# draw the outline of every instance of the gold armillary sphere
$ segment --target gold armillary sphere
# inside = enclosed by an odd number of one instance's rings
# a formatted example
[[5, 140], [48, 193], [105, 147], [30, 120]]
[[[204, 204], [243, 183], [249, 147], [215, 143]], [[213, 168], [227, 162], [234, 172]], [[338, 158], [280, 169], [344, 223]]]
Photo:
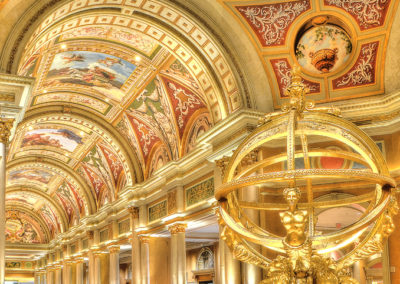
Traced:
[[[339, 116], [339, 111], [332, 108], [316, 108], [312, 102], [306, 100], [305, 96], [309, 91], [303, 83], [297, 68], [292, 71], [291, 85], [286, 89], [290, 101], [282, 107], [282, 111], [267, 115], [260, 124], [241, 144], [235, 151], [230, 159], [224, 158], [219, 161], [224, 176], [222, 185], [216, 189], [215, 196], [219, 203], [219, 220], [222, 228], [221, 235], [237, 259], [260, 266], [265, 270], [266, 279], [260, 283], [357, 283], [350, 275], [348, 267], [356, 261], [366, 258], [382, 251], [387, 238], [394, 229], [392, 218], [398, 212], [395, 181], [391, 178], [385, 161], [380, 150], [371, 138], [355, 125]], [[344, 208], [356, 208], [359, 213], [345, 225], [334, 228], [325, 228], [320, 223], [323, 213]], [[257, 190], [259, 195], [253, 200], [246, 199], [252, 190]], [[262, 217], [263, 222], [253, 221], [254, 211]]]

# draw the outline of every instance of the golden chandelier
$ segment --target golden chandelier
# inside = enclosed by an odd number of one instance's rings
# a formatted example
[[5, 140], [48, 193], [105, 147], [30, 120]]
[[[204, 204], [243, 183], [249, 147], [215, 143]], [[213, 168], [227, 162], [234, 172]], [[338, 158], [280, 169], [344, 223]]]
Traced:
[[[381, 252], [388, 237], [394, 229], [392, 218], [398, 211], [395, 180], [390, 177], [388, 168], [380, 150], [372, 139], [354, 124], [340, 117], [337, 109], [331, 108], [315, 107], [313, 102], [306, 100], [305, 96], [309, 91], [302, 81], [297, 67], [293, 70], [291, 83], [286, 92], [289, 102], [282, 107], [282, 111], [266, 115], [255, 130], [237, 148], [230, 159], [225, 157], [218, 162], [223, 174], [223, 184], [215, 190], [215, 196], [219, 204], [218, 216], [221, 227], [221, 235], [237, 259], [263, 268], [267, 277], [260, 283], [358, 283], [350, 275], [348, 267], [355, 262]], [[318, 225], [318, 216], [327, 209], [358, 208], [360, 213], [357, 219], [343, 227], [328, 230]], [[322, 159], [339, 159], [345, 162], [338, 168], [323, 167], [318, 161]], [[250, 211], [262, 213], [267, 221], [263, 225], [257, 224], [249, 215]], [[255, 189], [260, 192], [255, 200], [246, 200], [247, 193]]]

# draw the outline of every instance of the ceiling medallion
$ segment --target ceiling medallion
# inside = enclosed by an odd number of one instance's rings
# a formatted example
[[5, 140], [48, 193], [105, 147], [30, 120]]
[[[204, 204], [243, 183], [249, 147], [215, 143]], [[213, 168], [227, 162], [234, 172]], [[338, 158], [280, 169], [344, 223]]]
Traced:
[[321, 74], [332, 73], [338, 70], [348, 62], [350, 57], [353, 46], [350, 37], [339, 20], [330, 16], [318, 16], [307, 22], [299, 31], [295, 47], [295, 55], [300, 66], [308, 73], [320, 75]]
[[[390, 175], [386, 162], [375, 142], [355, 125], [340, 117], [337, 109], [325, 107], [315, 107], [314, 103], [304, 97], [310, 91], [302, 81], [298, 65], [292, 72], [291, 82], [286, 91], [289, 101], [283, 106], [281, 111], [266, 115], [259, 125], [239, 146], [234, 152], [228, 164], [222, 168], [223, 182], [214, 192], [219, 204], [218, 214], [221, 227], [221, 237], [231, 250], [236, 259], [259, 266], [265, 270], [267, 278], [259, 284], [307, 284], [311, 283], [342, 284], [359, 283], [351, 277], [351, 267], [355, 262], [382, 252], [388, 237], [394, 230], [393, 217], [399, 210], [396, 197], [396, 182]], [[328, 209], [342, 210], [352, 206], [359, 208], [364, 213], [344, 227], [325, 227], [320, 225], [323, 217], [321, 212]], [[315, 158], [334, 159], [341, 159], [349, 161], [346, 167], [333, 163], [322, 163], [320, 168], [310, 161]], [[266, 222], [258, 224], [251, 216], [265, 216]], [[257, 194], [257, 199], [250, 201], [246, 200], [247, 195]], [[339, 217], [332, 214], [328, 219], [335, 224]], [[260, 246], [262, 250], [255, 249], [254, 244]], [[259, 152], [263, 155], [253, 155]]]

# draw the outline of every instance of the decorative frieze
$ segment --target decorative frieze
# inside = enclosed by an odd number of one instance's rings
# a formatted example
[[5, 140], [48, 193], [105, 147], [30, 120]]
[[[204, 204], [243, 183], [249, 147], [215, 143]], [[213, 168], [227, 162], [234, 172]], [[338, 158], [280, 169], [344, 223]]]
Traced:
[[118, 223], [118, 231], [119, 235], [126, 233], [130, 231], [130, 221], [131, 220], [127, 219], [125, 220], [124, 220]]
[[185, 195], [186, 193], [186, 207], [189, 207], [214, 196], [214, 180], [215, 179], [211, 178], [198, 184], [187, 189], [186, 190]]
[[148, 221], [151, 222], [158, 220], [166, 216], [167, 216], [167, 200], [163, 200], [163, 201], [149, 207], [148, 210]]
[[93, 240], [94, 236], [94, 232], [92, 231], [87, 231], [86, 234], [89, 240]]
[[177, 212], [177, 206], [176, 195], [177, 193], [175, 189], [174, 191], [172, 191], [168, 192], [167, 196], [168, 210], [168, 215], [173, 214]]
[[104, 242], [108, 240], [109, 240], [109, 229], [104, 229], [106, 230], [100, 231], [100, 243]]

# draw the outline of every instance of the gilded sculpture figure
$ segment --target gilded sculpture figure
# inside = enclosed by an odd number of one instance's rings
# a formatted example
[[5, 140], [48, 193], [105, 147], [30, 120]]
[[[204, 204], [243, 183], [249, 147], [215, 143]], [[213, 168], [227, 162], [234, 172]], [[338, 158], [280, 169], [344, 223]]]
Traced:
[[[358, 283], [351, 276], [350, 266], [356, 261], [366, 258], [376, 253], [382, 252], [385, 242], [394, 229], [392, 218], [399, 210], [396, 197], [396, 183], [390, 176], [385, 160], [375, 143], [357, 127], [339, 116], [340, 110], [327, 107], [316, 107], [312, 101], [306, 100], [305, 96], [309, 91], [300, 75], [299, 67], [295, 67], [292, 72], [291, 83], [286, 91], [290, 101], [283, 106], [281, 111], [266, 115], [261, 121], [259, 125], [234, 152], [230, 159], [224, 157], [224, 162], [220, 162], [223, 179], [222, 185], [215, 190], [215, 197], [220, 205], [217, 213], [221, 227], [221, 237], [232, 251], [235, 259], [254, 264], [264, 269], [264, 279], [261, 283], [297, 284], [320, 283]], [[352, 205], [360, 203], [364, 213], [349, 226], [328, 232], [318, 227], [318, 213], [326, 209]], [[246, 210], [257, 210], [267, 212], [265, 218], [273, 218], [267, 213], [278, 210], [281, 224], [285, 231], [283, 236], [278, 230], [256, 224], [246, 215]], [[313, 168], [314, 160], [322, 157], [331, 157], [351, 160], [345, 165], [354, 165], [354, 161], [362, 164], [362, 168], [347, 167], [343, 168]], [[259, 191], [263, 192], [255, 202], [242, 201], [240, 192], [247, 192], [249, 186], [257, 186]], [[338, 193], [338, 184], [345, 198], [320, 201], [320, 196]], [[346, 152], [327, 146], [324, 151], [319, 145], [343, 143], [350, 151]], [[262, 151], [264, 146], [264, 158], [247, 162], [249, 153]], [[363, 193], [358, 193], [349, 188], [348, 193], [346, 187], [351, 185], [360, 180]], [[272, 157], [268, 157], [268, 147], [275, 149]], [[275, 201], [279, 194], [286, 203]], [[281, 153], [276, 155], [276, 149], [281, 149]], [[333, 258], [334, 252], [341, 257]], [[263, 247], [262, 251], [256, 247]]]

